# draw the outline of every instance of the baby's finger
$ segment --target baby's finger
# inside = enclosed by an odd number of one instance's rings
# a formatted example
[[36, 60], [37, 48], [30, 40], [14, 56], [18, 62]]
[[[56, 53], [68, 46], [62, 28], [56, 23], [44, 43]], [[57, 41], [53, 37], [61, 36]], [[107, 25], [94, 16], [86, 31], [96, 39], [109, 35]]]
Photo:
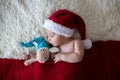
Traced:
[[58, 61], [55, 61], [56, 64]]
[[59, 61], [55, 58], [54, 61], [56, 63]]

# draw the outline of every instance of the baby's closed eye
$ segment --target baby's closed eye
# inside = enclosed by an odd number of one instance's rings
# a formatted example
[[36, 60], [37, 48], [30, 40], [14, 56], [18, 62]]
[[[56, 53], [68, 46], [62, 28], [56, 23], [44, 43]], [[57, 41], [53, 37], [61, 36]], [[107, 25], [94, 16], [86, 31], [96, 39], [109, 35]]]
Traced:
[[55, 34], [50, 34], [46, 37], [51, 38], [55, 36]]

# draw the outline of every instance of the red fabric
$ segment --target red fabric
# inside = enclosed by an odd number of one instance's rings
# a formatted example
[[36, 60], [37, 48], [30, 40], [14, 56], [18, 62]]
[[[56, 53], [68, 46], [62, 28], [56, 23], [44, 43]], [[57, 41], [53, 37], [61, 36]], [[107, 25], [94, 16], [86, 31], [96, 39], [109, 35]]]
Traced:
[[98, 41], [93, 43], [93, 47], [89, 50], [85, 51], [85, 55], [83, 60], [79, 63], [71, 64], [72, 63], [60, 62], [55, 64], [51, 61], [48, 61], [48, 62], [44, 64], [39, 64], [41, 63], [36, 62], [28, 66], [24, 66], [23, 61], [24, 63], [24, 60], [6, 59], [0, 59], [0, 80], [120, 80], [120, 41], [105, 41], [107, 42], [102, 41]]

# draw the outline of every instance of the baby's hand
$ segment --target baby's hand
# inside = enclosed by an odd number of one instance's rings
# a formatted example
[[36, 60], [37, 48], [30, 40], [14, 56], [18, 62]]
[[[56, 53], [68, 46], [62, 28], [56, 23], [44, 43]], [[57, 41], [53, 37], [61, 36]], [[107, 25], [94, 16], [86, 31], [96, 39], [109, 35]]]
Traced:
[[57, 53], [54, 57], [55, 57], [54, 60], [56, 64], [58, 61], [62, 61], [62, 54], [61, 53]]

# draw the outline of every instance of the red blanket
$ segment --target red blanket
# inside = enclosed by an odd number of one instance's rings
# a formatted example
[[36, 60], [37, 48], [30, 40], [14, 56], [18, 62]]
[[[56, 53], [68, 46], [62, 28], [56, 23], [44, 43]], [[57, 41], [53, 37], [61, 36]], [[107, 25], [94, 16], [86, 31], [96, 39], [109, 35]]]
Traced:
[[0, 59], [0, 80], [120, 80], [120, 41], [98, 41], [93, 43], [93, 47], [89, 50], [86, 50], [85, 53], [84, 59], [79, 63], [72, 64], [70, 63], [63, 62], [59, 62], [55, 64], [54, 63], [53, 61], [48, 61], [48, 62], [44, 64], [40, 64], [39, 62], [36, 62], [28, 66], [24, 66], [23, 61], [24, 63], [24, 60], [6, 59]]

